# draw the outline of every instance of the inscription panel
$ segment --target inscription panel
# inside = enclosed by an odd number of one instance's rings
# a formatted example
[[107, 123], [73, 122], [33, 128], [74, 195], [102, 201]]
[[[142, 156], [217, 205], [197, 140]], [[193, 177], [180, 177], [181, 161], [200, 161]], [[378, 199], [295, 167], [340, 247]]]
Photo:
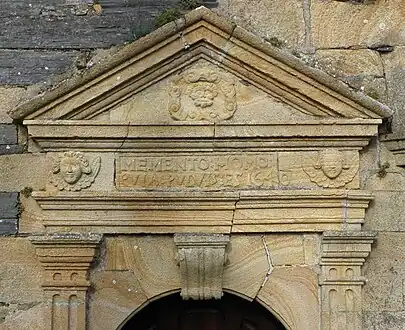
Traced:
[[171, 188], [222, 189], [266, 188], [278, 186], [277, 157], [276, 153], [255, 154], [251, 153], [233, 153], [224, 155], [212, 153], [208, 155], [204, 154], [181, 155], [177, 154], [172, 156], [164, 155], [160, 156], [140, 155], [127, 155], [119, 156], [116, 163], [116, 187], [121, 188], [145, 189], [152, 188]]

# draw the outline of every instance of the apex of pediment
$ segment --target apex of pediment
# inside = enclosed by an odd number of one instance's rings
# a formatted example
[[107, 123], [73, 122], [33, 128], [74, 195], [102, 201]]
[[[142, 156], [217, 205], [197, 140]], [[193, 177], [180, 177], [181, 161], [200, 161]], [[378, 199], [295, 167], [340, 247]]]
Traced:
[[[235, 116], [233, 120], [239, 123], [254, 122], [256, 117], [267, 121], [267, 113], [281, 113], [299, 120], [311, 117], [325, 117], [379, 119], [392, 116], [392, 112], [388, 107], [359, 92], [354, 91], [345, 84], [320, 71], [309, 66], [291, 54], [282, 51], [264, 40], [204, 7], [200, 7], [169, 23], [123, 48], [81, 74], [66, 81], [10, 111], [10, 116], [16, 120], [34, 119], [38, 120], [103, 120], [149, 124], [162, 124], [171, 121], [208, 121], [215, 122], [229, 120]], [[165, 112], [157, 122], [151, 122], [139, 115], [140, 111], [145, 113], [156, 112]], [[262, 109], [255, 113], [253, 109]]]

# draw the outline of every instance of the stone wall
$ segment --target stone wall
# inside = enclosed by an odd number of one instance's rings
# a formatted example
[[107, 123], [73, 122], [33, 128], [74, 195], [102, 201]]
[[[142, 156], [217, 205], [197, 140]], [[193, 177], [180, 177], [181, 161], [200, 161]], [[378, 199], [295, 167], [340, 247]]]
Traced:
[[[20, 102], [37, 94], [71, 75], [79, 73], [110, 54], [109, 48], [133, 41], [153, 29], [157, 18], [165, 9], [178, 6], [178, 1], [134, 0], [48, 0], [39, 2], [24, 0], [2, 0], [0, 6], [0, 234], [5, 236], [0, 238], [0, 329], [23, 329], [22, 325], [32, 324], [27, 329], [41, 329], [40, 310], [40, 265], [35, 256], [34, 249], [25, 236], [41, 230], [41, 224], [35, 220], [36, 205], [30, 196], [30, 191], [42, 189], [46, 178], [43, 168], [44, 160], [41, 153], [24, 153], [27, 137], [24, 128], [17, 123], [13, 123], [6, 113]], [[214, 10], [259, 35], [273, 45], [293, 54], [311, 65], [324, 71], [389, 106], [394, 110], [393, 122], [385, 128], [401, 135], [405, 126], [405, 5], [402, 0], [348, 1], [316, 0], [219, 0]], [[396, 159], [377, 137], [363, 154], [361, 160], [367, 170], [362, 173], [362, 187], [375, 191], [376, 198], [367, 213], [364, 229], [378, 232], [378, 238], [365, 267], [365, 274], [369, 281], [364, 287], [364, 329], [404, 329], [405, 313], [403, 286], [405, 282], [405, 243], [404, 170], [395, 164]]]

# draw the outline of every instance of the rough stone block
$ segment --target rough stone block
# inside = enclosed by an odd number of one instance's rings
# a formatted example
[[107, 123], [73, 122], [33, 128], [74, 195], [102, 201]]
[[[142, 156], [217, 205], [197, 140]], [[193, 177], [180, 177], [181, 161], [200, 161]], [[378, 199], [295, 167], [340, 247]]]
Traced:
[[403, 330], [405, 322], [405, 311], [397, 312], [392, 312], [386, 311], [378, 312], [372, 311], [374, 312], [365, 311], [363, 314], [363, 330]]
[[[89, 315], [92, 321], [90, 324], [90, 330], [107, 329], [117, 329], [120, 324], [134, 311], [147, 301], [147, 297], [141, 288], [138, 280], [132, 271], [107, 271], [103, 272], [95, 271], [91, 275], [91, 279], [94, 289], [94, 294], [90, 296]], [[108, 318], [104, 317], [108, 314]]]
[[403, 43], [403, 31], [405, 24], [403, 17], [405, 10], [405, 4], [402, 0], [382, 1], [376, 1], [367, 5], [360, 5], [354, 1], [346, 2], [326, 0], [313, 0], [311, 3], [311, 23], [313, 40], [315, 48], [347, 48], [355, 46], [370, 47], [374, 47], [384, 45], [397, 45]]
[[11, 192], [16, 191], [20, 191], [27, 187], [27, 188], [35, 190], [41, 190], [45, 188], [45, 184], [48, 179], [45, 166], [45, 158], [44, 154], [21, 154], [19, 155], [4, 155], [0, 157], [0, 168], [2, 169], [0, 172], [0, 191], [7, 191]]
[[[41, 286], [42, 282], [42, 268], [36, 256], [34, 247], [27, 238], [0, 237], [0, 279], [0, 301], [5, 303], [28, 304], [41, 302], [43, 295]], [[0, 328], [3, 329], [1, 325]]]
[[387, 94], [384, 76], [384, 69], [382, 63], [381, 57], [376, 51], [370, 50], [345, 50], [337, 49], [335, 50], [318, 50], [315, 54], [315, 66], [335, 77], [345, 82], [352, 87], [365, 93], [373, 98], [383, 102], [387, 101]]
[[394, 133], [404, 134], [403, 133], [405, 126], [405, 47], [395, 47], [393, 52], [386, 54], [382, 56], [386, 74], [386, 81], [388, 89], [388, 104], [394, 111], [392, 127]]
[[17, 105], [24, 97], [24, 96], [28, 95], [27, 91], [23, 88], [19, 87], [10, 88], [12, 87], [0, 87], [0, 123], [12, 123], [12, 119], [6, 112], [10, 110], [17, 106]]
[[302, 2], [297, 0], [274, 0], [270, 2], [266, 0], [255, 0], [251, 1], [237, 0], [228, 0], [226, 1], [219, 1], [219, 4], [215, 11], [222, 15], [230, 17], [235, 23], [263, 37], [275, 46], [283, 48], [283, 47], [296, 48], [304, 46], [305, 42], [305, 26]]
[[[364, 274], [368, 280], [363, 292], [363, 310], [371, 312], [380, 312], [385, 311], [398, 312], [403, 310], [403, 301], [404, 289], [403, 285], [405, 278], [405, 270], [403, 266], [405, 261], [405, 233], [383, 232], [379, 232], [376, 243], [373, 246], [371, 253], [364, 266]], [[394, 329], [389, 327], [389, 323], [385, 323], [385, 329]]]

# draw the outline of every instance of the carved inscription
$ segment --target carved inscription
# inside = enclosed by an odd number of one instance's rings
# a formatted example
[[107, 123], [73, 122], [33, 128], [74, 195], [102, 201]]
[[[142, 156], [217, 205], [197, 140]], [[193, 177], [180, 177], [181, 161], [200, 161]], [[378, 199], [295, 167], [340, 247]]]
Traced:
[[277, 161], [276, 154], [234, 154], [222, 155], [214, 154], [206, 155], [192, 154], [194, 155], [158, 156], [122, 156], [118, 158], [117, 165], [117, 186], [123, 188], [198, 188], [207, 189], [230, 188], [263, 188], [276, 186], [278, 182], [277, 175]]

